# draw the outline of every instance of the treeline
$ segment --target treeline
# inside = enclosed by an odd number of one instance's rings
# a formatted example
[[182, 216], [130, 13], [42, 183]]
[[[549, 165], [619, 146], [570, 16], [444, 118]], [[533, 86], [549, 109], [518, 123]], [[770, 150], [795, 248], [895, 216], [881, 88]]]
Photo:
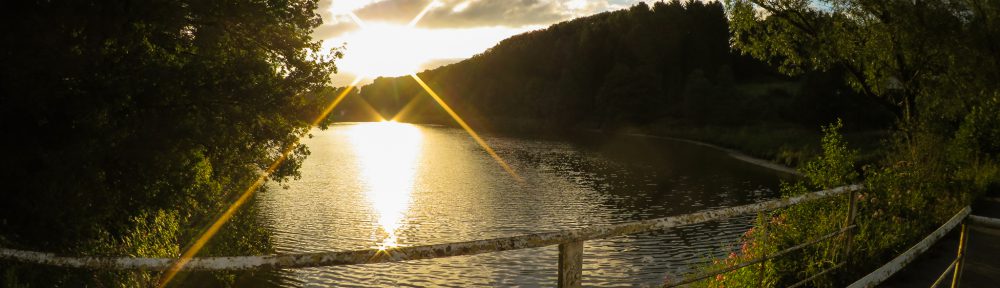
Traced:
[[[641, 126], [657, 121], [694, 125], [722, 125], [770, 122], [793, 123], [814, 128], [840, 117], [855, 125], [881, 127], [892, 121], [891, 113], [876, 101], [858, 95], [845, 85], [836, 71], [810, 73], [796, 77], [784, 76], [765, 64], [731, 49], [729, 26], [722, 4], [716, 3], [670, 1], [651, 4], [640, 3], [626, 10], [603, 13], [557, 24], [548, 28], [515, 36], [468, 60], [419, 73], [454, 108], [477, 124], [502, 128], [587, 128], [612, 129], [622, 126]], [[380, 78], [360, 89], [360, 96], [384, 117], [392, 118], [402, 111], [399, 121], [449, 123], [449, 119], [409, 76], [394, 78]], [[371, 114], [360, 99], [348, 97], [349, 113], [335, 113], [333, 120], [368, 120]]]

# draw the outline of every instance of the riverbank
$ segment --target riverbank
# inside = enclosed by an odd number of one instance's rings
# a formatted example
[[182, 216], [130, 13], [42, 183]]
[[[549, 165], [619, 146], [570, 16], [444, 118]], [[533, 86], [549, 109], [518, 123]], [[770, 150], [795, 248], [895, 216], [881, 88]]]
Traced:
[[727, 148], [704, 142], [688, 139], [674, 137], [653, 135], [637, 133], [629, 133], [628, 136], [653, 138], [658, 139], [665, 139], [673, 141], [678, 141], [715, 149], [725, 152], [732, 158], [777, 171], [795, 175], [802, 175], [797, 170], [788, 166], [748, 155], [736, 150]]
[[[796, 125], [771, 123], [732, 127], [718, 126], [650, 125], [634, 133], [689, 140], [717, 147], [728, 152], [738, 151], [733, 157], [759, 165], [766, 163], [794, 168], [821, 154], [820, 141], [822, 135], [819, 127], [808, 129]], [[884, 153], [882, 142], [890, 133], [885, 130], [847, 130], [843, 134], [850, 148], [860, 151], [857, 162], [861, 166], [876, 162]]]
[[[820, 154], [820, 140], [822, 136], [818, 127], [815, 131], [792, 125], [761, 124], [761, 125], [735, 127], [713, 126], [700, 126], [700, 127], [668, 125], [653, 125], [642, 128], [625, 128], [614, 132], [610, 132], [593, 129], [583, 130], [592, 133], [604, 133], [679, 141], [719, 150], [738, 160], [785, 173], [796, 175], [800, 175], [796, 168]], [[844, 132], [844, 136], [851, 148], [859, 151], [857, 162], [859, 167], [874, 163], [883, 155], [882, 141], [890, 132], [879, 130]]]
[[[698, 126], [660, 122], [641, 127], [625, 127], [614, 129], [578, 128], [565, 131], [552, 129], [545, 125], [531, 125], [531, 121], [513, 121], [503, 120], [481, 128], [487, 133], [525, 137], [550, 138], [571, 137], [576, 133], [595, 133], [658, 138], [679, 141], [720, 150], [739, 160], [770, 169], [791, 174], [798, 174], [795, 169], [807, 161], [819, 155], [821, 151], [820, 142], [822, 135], [819, 127], [808, 128], [789, 123], [764, 123], [742, 126], [729, 126], [707, 125]], [[884, 156], [884, 141], [891, 133], [887, 130], [869, 129], [846, 130], [842, 133], [850, 148], [859, 152], [856, 162], [859, 167], [874, 163]], [[423, 125], [438, 125], [456, 127], [452, 122], [447, 124], [420, 124]]]
[[[568, 125], [551, 123], [539, 120], [496, 117], [487, 119], [472, 117], [467, 120], [477, 131], [487, 134], [513, 135], [521, 137], [550, 138], [571, 137], [576, 133], [602, 133], [622, 135], [643, 135], [688, 140], [695, 144], [717, 148], [732, 154], [736, 158], [755, 164], [779, 170], [791, 170], [820, 154], [820, 140], [822, 136], [820, 125], [811, 127], [789, 122], [762, 122], [743, 125], [697, 125], [664, 119], [640, 126], [627, 126], [598, 128], [595, 123], [587, 124], [577, 123]], [[885, 155], [884, 142], [891, 134], [887, 127], [874, 126], [867, 123], [845, 123], [845, 128], [842, 133], [850, 148], [859, 152], [856, 162], [859, 167], [876, 162]], [[437, 119], [440, 121], [410, 122], [415, 124], [459, 127], [450, 119]], [[789, 169], [777, 167], [773, 165], [783, 166]]]

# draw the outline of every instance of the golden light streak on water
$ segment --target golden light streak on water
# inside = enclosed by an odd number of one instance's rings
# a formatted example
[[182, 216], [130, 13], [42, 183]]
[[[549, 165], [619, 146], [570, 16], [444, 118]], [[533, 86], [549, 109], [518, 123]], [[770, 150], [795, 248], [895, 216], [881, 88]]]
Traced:
[[[158, 287], [165, 287], [177, 274], [207, 243], [235, 213], [266, 181], [269, 176], [283, 163], [299, 144], [301, 137], [286, 147], [278, 158], [242, 193], [238, 199], [231, 204], [219, 218], [202, 233], [199, 237], [164, 273], [161, 277]], [[310, 124], [309, 128], [315, 127], [328, 116], [331, 111], [342, 101], [361, 79], [361, 77], [357, 77], [354, 81], [341, 92]]]
[[348, 136], [356, 153], [358, 166], [361, 168], [360, 179], [366, 188], [366, 197], [376, 212], [378, 225], [377, 230], [378, 248], [384, 250], [399, 246], [399, 237], [398, 233], [404, 222], [406, 211], [408, 211], [415, 180], [423, 136], [419, 128], [411, 124], [392, 122], [375, 122], [371, 123], [360, 123], [350, 128]]
[[517, 181], [523, 183], [524, 179], [519, 176], [482, 138], [446, 103], [439, 97], [437, 93], [433, 90], [415, 73], [410, 75], [459, 125], [509, 174]]

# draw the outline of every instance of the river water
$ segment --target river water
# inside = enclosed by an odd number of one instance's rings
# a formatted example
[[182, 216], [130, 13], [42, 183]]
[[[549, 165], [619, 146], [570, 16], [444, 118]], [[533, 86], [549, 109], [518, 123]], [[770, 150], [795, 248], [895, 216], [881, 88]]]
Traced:
[[[626, 222], [751, 203], [775, 197], [779, 180], [788, 175], [739, 161], [720, 151], [687, 143], [647, 137], [592, 135], [565, 140], [545, 140], [487, 135], [484, 139], [524, 181], [518, 181], [461, 129], [383, 122], [332, 125], [328, 130], [313, 130], [313, 137], [304, 141], [312, 153], [301, 168], [302, 178], [257, 195], [262, 221], [270, 229], [276, 254], [302, 253], [430, 244], [474, 240]], [[281, 270], [266, 278], [276, 286], [360, 286], [553, 286], [556, 281], [557, 246], [410, 262]], [[584, 282], [588, 286], [632, 286], [662, 283], [664, 279], [685, 273], [695, 264], [729, 252], [754, 217], [749, 216], [666, 231], [584, 242]]]

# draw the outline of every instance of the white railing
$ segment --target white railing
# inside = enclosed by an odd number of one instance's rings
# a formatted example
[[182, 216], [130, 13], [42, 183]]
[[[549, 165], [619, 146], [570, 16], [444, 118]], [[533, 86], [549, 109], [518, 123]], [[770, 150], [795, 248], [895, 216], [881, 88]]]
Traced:
[[[293, 268], [364, 264], [405, 261], [469, 255], [559, 245], [559, 286], [568, 287], [580, 286], [582, 278], [583, 241], [665, 230], [677, 227], [719, 220], [743, 214], [764, 212], [805, 202], [851, 193], [863, 189], [862, 185], [849, 185], [787, 198], [773, 200], [740, 206], [709, 210], [688, 214], [610, 225], [596, 226], [578, 229], [539, 233], [473, 241], [380, 249], [258, 256], [212, 257], [196, 257], [183, 266], [183, 270], [243, 270]], [[0, 258], [19, 262], [64, 267], [95, 269], [140, 270], [168, 270], [177, 259], [173, 258], [91, 257], [67, 257], [49, 253], [0, 248]], [[851, 207], [849, 219], [844, 229], [807, 244], [813, 244], [841, 233], [849, 233], [853, 226], [854, 197], [849, 197]], [[696, 275], [667, 286], [673, 286], [691, 282], [708, 277]], [[800, 245], [792, 248], [801, 249], [807, 245]], [[732, 269], [713, 274], [725, 273]]]

